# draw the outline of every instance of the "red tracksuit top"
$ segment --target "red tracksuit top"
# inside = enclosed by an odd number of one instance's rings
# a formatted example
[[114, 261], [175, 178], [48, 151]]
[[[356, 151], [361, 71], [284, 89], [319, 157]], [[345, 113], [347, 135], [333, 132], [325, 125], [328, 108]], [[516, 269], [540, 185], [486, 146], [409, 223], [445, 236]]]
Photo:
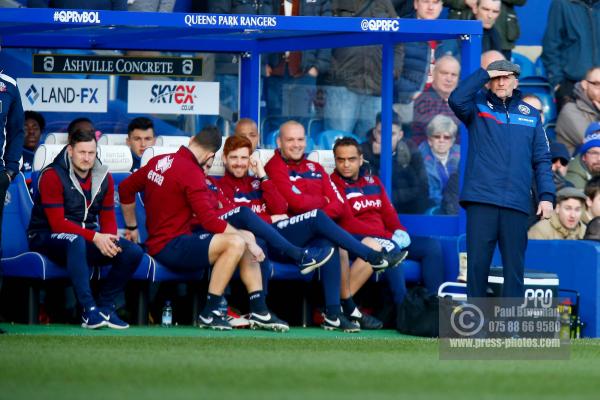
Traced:
[[268, 179], [262, 182], [258, 178], [254, 177], [246, 176], [242, 178], [236, 178], [227, 171], [223, 178], [219, 180], [218, 184], [227, 198], [231, 200], [237, 206], [245, 206], [250, 208], [260, 217], [268, 223], [272, 223], [271, 219], [271, 215], [280, 214], [286, 214], [288, 209], [288, 204], [286, 200], [280, 193], [272, 180]]
[[292, 216], [316, 209], [322, 209], [328, 216], [337, 221], [345, 212], [344, 200], [322, 166], [318, 163], [310, 161], [304, 157], [299, 161], [285, 160], [281, 155], [280, 150], [276, 150], [273, 156], [265, 166], [265, 170], [270, 179], [274, 182], [277, 188], [288, 204], [287, 215]]
[[149, 236], [146, 242], [149, 255], [154, 255], [161, 251], [166, 244], [175, 238], [192, 232], [192, 222], [196, 214], [201, 217], [197, 220], [205, 231], [216, 234], [221, 233], [226, 229], [227, 223], [220, 219], [210, 191], [206, 184], [206, 177], [192, 152], [187, 148], [183, 146], [175, 153], [156, 156], [149, 161], [146, 165], [135, 172], [119, 185], [119, 192], [121, 203], [126, 204], [134, 203], [136, 192], [144, 192], [144, 199], [147, 219], [146, 224]]
[[330, 175], [332, 180], [346, 199], [347, 209], [354, 216], [354, 221], [345, 218], [339, 223], [342, 227], [352, 233], [387, 238], [391, 238], [395, 230], [400, 229], [406, 231], [406, 229], [401, 223], [396, 212], [387, 195], [385, 189], [377, 176], [369, 175], [360, 175], [356, 181], [352, 181], [344, 178], [335, 171]]

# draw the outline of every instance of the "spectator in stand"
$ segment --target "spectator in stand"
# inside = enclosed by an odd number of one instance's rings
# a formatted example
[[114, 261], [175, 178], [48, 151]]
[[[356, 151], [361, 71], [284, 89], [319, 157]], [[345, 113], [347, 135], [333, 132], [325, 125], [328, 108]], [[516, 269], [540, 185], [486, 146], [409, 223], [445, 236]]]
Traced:
[[481, 58], [481, 68], [486, 69], [492, 62], [500, 60], [506, 60], [506, 59], [502, 53], [498, 51], [494, 50], [489, 50], [487, 51], [482, 53]]
[[600, 243], [600, 217], [596, 217], [590, 221], [587, 225], [586, 232], [584, 238], [584, 240], [590, 240], [599, 241]]
[[[267, 116], [272, 117], [285, 117], [289, 119], [297, 119], [310, 117], [314, 116], [314, 101], [316, 93], [316, 81], [318, 76], [325, 73], [329, 68], [331, 60], [331, 49], [318, 49], [314, 50], [299, 51], [271, 54], [266, 67], [267, 85]], [[331, 16], [331, 0], [314, 0], [310, 1], [298, 0], [281, 0], [279, 9], [274, 10], [278, 15], [295, 16]]]
[[128, 124], [128, 135], [126, 141], [126, 143], [130, 148], [132, 154], [133, 162], [131, 172], [134, 172], [140, 168], [141, 158], [145, 150], [149, 147], [154, 146], [156, 138], [155, 136], [154, 127], [152, 120], [146, 117], [136, 117]]
[[482, 52], [490, 50], [495, 50], [503, 53], [505, 57], [510, 58], [503, 52], [502, 41], [499, 33], [494, 25], [498, 19], [501, 13], [501, 8], [502, 2], [499, 0], [445, 0], [444, 4], [450, 7], [449, 19], [476, 19], [481, 21], [483, 25]]
[[127, 11], [127, 0], [53, 0], [27, 0], [27, 7], [32, 8], [45, 8], [68, 9], [102, 10], [112, 10]]
[[499, 17], [501, 4], [500, 0], [478, 0], [476, 9], [475, 10], [475, 19], [480, 20], [483, 26], [482, 48], [482, 52], [492, 50], [501, 51], [502, 49], [501, 40], [498, 32], [494, 25]]
[[460, 147], [454, 143], [457, 135], [458, 128], [455, 122], [451, 118], [444, 115], [436, 115], [427, 126], [427, 141], [422, 142], [419, 146], [427, 172], [429, 189], [429, 198], [431, 206], [440, 207], [442, 203], [443, 193], [451, 174], [458, 171], [460, 156]]
[[600, 30], [596, 28], [600, 25], [600, 0], [552, 0], [549, 11], [547, 24], [542, 43], [543, 49], [541, 56], [549, 80], [555, 90], [555, 95], [559, 112], [565, 104], [573, 99], [573, 91], [576, 83], [584, 79], [587, 71], [592, 67], [600, 65]]
[[[360, 147], [354, 138], [342, 138], [335, 141], [334, 150], [336, 169], [330, 176], [345, 199], [352, 217], [340, 222], [343, 227], [360, 239], [370, 237], [379, 240], [391, 240], [393, 247], [408, 250], [408, 259], [420, 262], [422, 269], [423, 283], [430, 293], [436, 293], [444, 278], [444, 272], [441, 243], [437, 239], [422, 237], [411, 237], [399, 219], [380, 180], [361, 168], [364, 161], [360, 151]], [[349, 295], [354, 295], [363, 285], [372, 273], [372, 269], [360, 260], [356, 260], [345, 278], [349, 281], [342, 286], [342, 293], [347, 290]], [[402, 302], [405, 292], [404, 274], [400, 267], [385, 271], [385, 277], [389, 284], [393, 295], [394, 303], [398, 304]]]
[[528, 93], [529, 94], [524, 94], [522, 98], [524, 102], [530, 105], [537, 110], [540, 114], [540, 116], [542, 124], [546, 123], [545, 122], [545, 116], [543, 112], [543, 104], [541, 100], [538, 96], [534, 94]]
[[[393, 155], [392, 196], [394, 208], [400, 213], [417, 214], [425, 212], [430, 206], [427, 174], [422, 156], [417, 147], [411, 140], [405, 138], [401, 126], [401, 122], [397, 114], [393, 111], [392, 122], [392, 143]], [[381, 116], [379, 112], [376, 117], [376, 125], [367, 134], [367, 141], [361, 144], [361, 152], [373, 175], [378, 175], [380, 170], [381, 136]]]
[[396, 11], [397, 15], [401, 18], [408, 18], [414, 11], [414, 0], [391, 0], [391, 2]]
[[[430, 73], [436, 63], [436, 59], [447, 52], [451, 43], [456, 44], [455, 40], [446, 43], [433, 40], [425, 42], [408, 42], [404, 44], [404, 66], [400, 75], [394, 83], [395, 101], [394, 109], [399, 115], [404, 124], [410, 124], [413, 120], [414, 100], [423, 90], [431, 77]], [[410, 18], [426, 20], [433, 20], [438, 18], [442, 10], [442, 0], [414, 0], [414, 12], [409, 15]]]
[[260, 135], [258, 131], [258, 127], [255, 121], [249, 118], [241, 118], [237, 123], [235, 127], [234, 134], [240, 136], [246, 137], [251, 142], [252, 146], [252, 153], [259, 147], [260, 143]]
[[128, 11], [153, 12], [172, 12], [175, 4], [175, 0], [127, 0]]
[[[225, 53], [216, 54], [215, 63], [216, 78], [220, 84], [220, 98], [221, 106], [225, 108], [220, 110], [220, 114], [228, 120], [235, 120], [238, 112], [238, 98], [239, 94], [238, 90], [239, 72], [240, 63], [239, 54]], [[216, 14], [237, 14], [260, 15], [278, 15], [274, 0], [256, 0], [252, 1], [244, 0], [208, 0], [208, 12]]]
[[573, 186], [570, 182], [565, 179], [567, 172], [567, 167], [571, 159], [570, 155], [565, 146], [561, 143], [554, 142], [556, 143], [551, 143], [550, 148], [553, 176], [553, 180], [556, 186], [556, 189], [559, 190], [565, 187], [571, 187]]
[[574, 154], [577, 149], [583, 142], [584, 137], [583, 134], [590, 123], [600, 121], [600, 66], [595, 66], [588, 70], [584, 79], [575, 84], [572, 95], [574, 100], [564, 105], [558, 116], [556, 127], [556, 131], [557, 141], [564, 143], [571, 154]]
[[[564, 145], [560, 143], [555, 142], [550, 144], [550, 150], [552, 166], [552, 177], [557, 191], [567, 187], [573, 187], [572, 183], [566, 180], [565, 176], [567, 172], [567, 166], [571, 158], [569, 153]], [[535, 179], [532, 184], [532, 195], [531, 197], [532, 201], [529, 219], [529, 225], [530, 227], [539, 221], [536, 211], [537, 205], [539, 201], [537, 186]]]
[[[122, 291], [144, 255], [141, 248], [128, 240], [118, 237], [114, 205], [114, 183], [107, 166], [102, 165], [96, 157], [97, 146], [94, 131], [75, 130], [69, 137], [69, 143], [56, 157], [50, 166], [42, 171], [28, 229], [29, 247], [33, 250], [42, 253], [58, 264], [66, 267], [76, 292], [77, 298], [82, 307], [82, 328], [95, 329], [106, 326], [116, 329], [125, 329], [130, 326], [117, 316], [114, 300]], [[113, 265], [107, 277], [103, 282], [97, 301], [94, 299], [90, 286], [89, 265]]]
[[[346, 132], [353, 132], [360, 137], [364, 138], [365, 134], [372, 124], [372, 119], [381, 109], [382, 53], [381, 46], [358, 46], [332, 49], [332, 63], [328, 74], [323, 79], [323, 84], [328, 85], [326, 89], [326, 101], [324, 109], [324, 123], [325, 129], [340, 130]], [[332, 8], [333, 15], [343, 17], [378, 18], [398, 18], [395, 11], [389, 0], [351, 0], [334, 2]], [[395, 46], [394, 60], [395, 76], [397, 77], [403, 68], [404, 49], [402, 45]]]
[[569, 162], [566, 178], [569, 181], [577, 188], [583, 190], [587, 182], [594, 176], [600, 175], [600, 122], [593, 122], [587, 128], [583, 144], [579, 150], [579, 154]]
[[[448, 98], [458, 83], [460, 72], [460, 64], [453, 56], [447, 55], [438, 59], [434, 68], [432, 85], [424, 90], [416, 99], [414, 103], [414, 117], [411, 128], [411, 138], [417, 145], [426, 139], [426, 134], [425, 130], [426, 126], [433, 117], [437, 115], [444, 115], [449, 117], [458, 125], [459, 121], [448, 105]], [[455, 139], [459, 143], [459, 136]]]
[[586, 204], [587, 208], [582, 219], [584, 223], [588, 222], [593, 219], [600, 216], [600, 176], [595, 176], [588, 181], [585, 186], [584, 192], [586, 196]]
[[458, 215], [460, 206], [459, 201], [460, 190], [459, 187], [459, 173], [460, 172], [456, 171], [449, 176], [448, 181], [443, 191], [441, 204], [439, 213], [442, 215]]
[[556, 193], [556, 207], [550, 219], [541, 220], [528, 230], [528, 239], [554, 240], [559, 239], [572, 240], [583, 239], [585, 234], [586, 226], [581, 220], [585, 208], [586, 196], [580, 189], [572, 188], [563, 188]]
[[[517, 6], [523, 6], [527, 0], [502, 0], [501, 3], [500, 13], [494, 26], [498, 32], [501, 43], [501, 51], [506, 59], [510, 59], [512, 50], [515, 46], [516, 42], [520, 36], [520, 28], [518, 19], [514, 7]], [[444, 5], [449, 7], [448, 19], [461, 19], [465, 20], [472, 19], [477, 7], [478, 0], [444, 0]]]
[[21, 171], [25, 173], [32, 171], [33, 165], [34, 154], [40, 144], [41, 136], [45, 127], [45, 120], [41, 113], [33, 111], [25, 111], [24, 116], [25, 120], [24, 129], [25, 135], [23, 147], [23, 164]]

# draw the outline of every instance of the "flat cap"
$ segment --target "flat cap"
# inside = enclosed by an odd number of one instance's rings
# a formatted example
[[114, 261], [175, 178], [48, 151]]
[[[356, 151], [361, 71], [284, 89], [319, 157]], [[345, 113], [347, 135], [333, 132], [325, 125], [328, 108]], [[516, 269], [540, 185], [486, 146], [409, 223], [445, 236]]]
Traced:
[[489, 64], [486, 71], [492, 71], [492, 70], [512, 72], [517, 78], [520, 74], [520, 66], [507, 60], [498, 60]]
[[564, 200], [570, 199], [573, 198], [581, 200], [585, 202], [586, 198], [586, 196], [582, 190], [572, 187], [564, 187], [556, 193], [556, 202], [558, 203]]

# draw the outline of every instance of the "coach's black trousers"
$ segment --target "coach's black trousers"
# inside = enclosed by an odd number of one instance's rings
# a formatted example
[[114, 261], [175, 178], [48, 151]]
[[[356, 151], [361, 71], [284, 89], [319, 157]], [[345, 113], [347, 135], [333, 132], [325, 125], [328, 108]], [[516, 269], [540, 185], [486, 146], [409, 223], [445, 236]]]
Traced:
[[502, 259], [504, 279], [502, 297], [524, 297], [524, 257], [527, 244], [527, 214], [517, 210], [479, 203], [470, 203], [466, 206], [467, 220], [467, 294], [468, 298], [481, 297], [486, 297], [487, 282], [491, 263], [496, 244], [498, 244]]

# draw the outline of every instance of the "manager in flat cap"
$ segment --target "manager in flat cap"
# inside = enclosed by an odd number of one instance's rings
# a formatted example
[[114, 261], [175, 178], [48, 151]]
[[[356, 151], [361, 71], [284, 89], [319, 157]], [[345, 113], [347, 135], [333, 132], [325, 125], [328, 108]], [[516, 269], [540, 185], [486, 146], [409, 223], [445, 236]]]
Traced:
[[502, 259], [504, 278], [503, 297], [523, 297], [524, 257], [527, 244], [528, 214], [530, 209], [531, 183], [534, 176], [538, 187], [539, 201], [536, 213], [543, 218], [551, 218], [555, 189], [552, 178], [551, 163], [548, 140], [543, 129], [539, 112], [522, 100], [520, 91], [516, 90], [520, 67], [504, 59], [490, 64], [487, 68], [478, 70], [461, 82], [449, 98], [449, 105], [468, 130], [468, 151], [460, 202], [467, 214], [467, 294], [469, 298], [486, 297], [487, 281], [494, 248], [498, 244]]

